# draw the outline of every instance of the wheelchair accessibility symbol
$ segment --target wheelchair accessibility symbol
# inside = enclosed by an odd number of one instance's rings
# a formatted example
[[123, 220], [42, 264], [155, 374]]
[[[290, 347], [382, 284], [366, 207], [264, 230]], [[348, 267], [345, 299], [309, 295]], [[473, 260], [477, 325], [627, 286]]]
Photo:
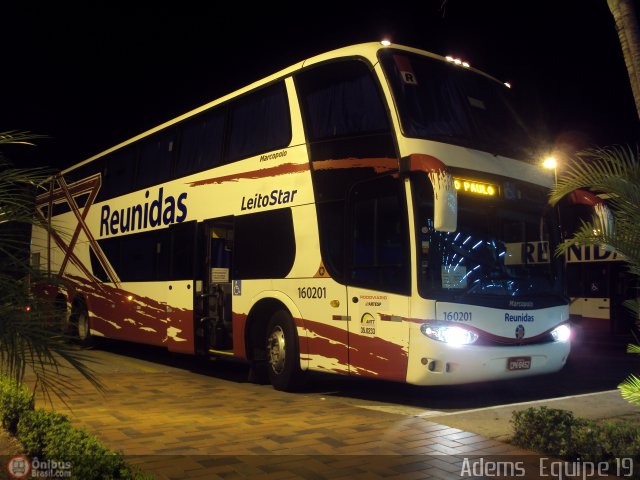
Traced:
[[240, 296], [242, 293], [242, 287], [241, 280], [233, 280], [233, 295], [236, 296]]

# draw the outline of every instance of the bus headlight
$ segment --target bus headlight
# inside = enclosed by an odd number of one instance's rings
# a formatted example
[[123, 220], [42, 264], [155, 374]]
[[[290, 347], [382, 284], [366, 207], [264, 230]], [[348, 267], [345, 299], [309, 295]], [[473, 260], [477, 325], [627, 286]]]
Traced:
[[562, 324], [557, 327], [550, 332], [555, 342], [568, 342], [571, 336], [571, 331], [570, 327], [566, 324]]
[[478, 335], [474, 332], [461, 326], [435, 322], [422, 324], [420, 328], [422, 333], [426, 336], [435, 340], [443, 342], [452, 345], [466, 345], [474, 343], [478, 339]]

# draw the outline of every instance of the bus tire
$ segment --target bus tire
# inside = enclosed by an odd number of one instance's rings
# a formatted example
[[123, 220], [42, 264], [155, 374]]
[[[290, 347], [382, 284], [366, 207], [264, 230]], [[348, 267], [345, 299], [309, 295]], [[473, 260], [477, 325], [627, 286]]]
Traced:
[[294, 391], [300, 386], [302, 378], [302, 372], [300, 368], [300, 360], [297, 334], [293, 320], [287, 312], [280, 310], [273, 314], [268, 324], [266, 340], [267, 371], [271, 384], [276, 390], [287, 391]]
[[53, 328], [57, 331], [62, 332], [66, 337], [71, 333], [71, 327], [68, 314], [67, 307], [66, 298], [59, 296], [54, 300], [53, 311]]
[[76, 304], [72, 313], [73, 325], [75, 332], [75, 336], [79, 344], [83, 347], [89, 347], [93, 345], [94, 339], [90, 332], [90, 320], [88, 310], [85, 303], [83, 301]]
[[252, 361], [249, 367], [248, 378], [248, 382], [259, 385], [266, 385], [271, 383], [267, 370], [268, 367], [266, 361]]

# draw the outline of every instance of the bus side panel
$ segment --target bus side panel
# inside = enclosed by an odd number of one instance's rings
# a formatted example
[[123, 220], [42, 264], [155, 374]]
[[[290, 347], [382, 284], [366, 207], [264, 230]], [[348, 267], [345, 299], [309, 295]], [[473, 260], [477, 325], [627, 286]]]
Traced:
[[579, 297], [575, 297], [571, 299], [570, 310], [570, 318], [579, 335], [582, 336], [589, 336], [608, 335], [611, 331], [611, 312], [609, 298]]
[[169, 350], [175, 352], [189, 354], [195, 354], [195, 336], [193, 303], [194, 299], [193, 293], [194, 287], [192, 279], [185, 281], [173, 281], [169, 282], [166, 308], [167, 312], [166, 335], [164, 341]]
[[[345, 374], [349, 373], [348, 330], [349, 326], [346, 307], [346, 288], [330, 278], [321, 276], [315, 277], [309, 275], [305, 278], [296, 278], [274, 281], [274, 285], [289, 299], [295, 299], [295, 305], [299, 310], [299, 315], [294, 316], [299, 338], [299, 349], [301, 364], [301, 368], [313, 370]], [[319, 255], [310, 255], [316, 263], [316, 271], [320, 262]]]
[[[163, 287], [155, 283], [150, 284], [140, 283], [123, 284], [123, 288], [117, 288], [112, 285], [88, 281], [78, 276], [68, 275], [67, 280], [71, 282], [76, 295], [81, 296], [86, 302], [90, 317], [91, 334], [97, 336], [166, 347], [170, 350], [182, 353], [194, 353], [194, 334], [192, 309], [171, 304], [152, 298]], [[172, 282], [175, 288], [177, 284], [189, 282]]]
[[247, 317], [247, 315], [234, 312], [233, 311], [232, 316], [233, 347], [234, 355], [239, 358], [243, 359], [247, 358], [245, 343], [245, 328]]

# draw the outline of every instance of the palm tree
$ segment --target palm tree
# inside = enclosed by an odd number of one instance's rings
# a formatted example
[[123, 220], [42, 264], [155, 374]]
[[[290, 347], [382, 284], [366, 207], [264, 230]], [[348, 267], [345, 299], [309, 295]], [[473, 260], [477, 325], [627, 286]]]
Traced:
[[[600, 245], [623, 256], [631, 273], [636, 276], [640, 275], [640, 148], [636, 148], [616, 146], [589, 150], [578, 153], [569, 164], [550, 194], [550, 204], [555, 205], [566, 195], [577, 189], [588, 189], [606, 199], [611, 215], [595, 215], [591, 222], [584, 222], [574, 236], [561, 244], [557, 253], [565, 253], [571, 245]], [[619, 386], [622, 396], [632, 403], [640, 405], [640, 380], [638, 376], [632, 375]], [[639, 318], [640, 311], [638, 298], [625, 302], [626, 306], [634, 312], [635, 318]], [[629, 345], [628, 352], [633, 353], [640, 353], [640, 345]]]
[[[70, 368], [75, 369], [97, 387], [102, 388], [88, 364], [91, 359], [67, 341], [64, 334], [53, 329], [50, 303], [31, 294], [31, 285], [42, 280], [56, 282], [30, 266], [29, 245], [31, 227], [51, 228], [35, 216], [35, 193], [43, 187], [53, 172], [43, 168], [14, 168], [0, 153], [0, 374], [5, 375], [20, 383], [24, 381], [28, 372], [35, 378], [34, 393], [40, 390], [49, 401], [52, 394], [63, 400], [69, 390], [73, 388], [68, 373]], [[27, 132], [10, 131], [0, 133], [0, 144], [18, 144], [33, 145], [32, 140], [45, 137]]]
[[620, 42], [623, 55], [627, 69], [638, 115], [640, 118], [640, 30], [638, 26], [638, 21], [633, 0], [607, 0], [608, 5], [614, 19]]

